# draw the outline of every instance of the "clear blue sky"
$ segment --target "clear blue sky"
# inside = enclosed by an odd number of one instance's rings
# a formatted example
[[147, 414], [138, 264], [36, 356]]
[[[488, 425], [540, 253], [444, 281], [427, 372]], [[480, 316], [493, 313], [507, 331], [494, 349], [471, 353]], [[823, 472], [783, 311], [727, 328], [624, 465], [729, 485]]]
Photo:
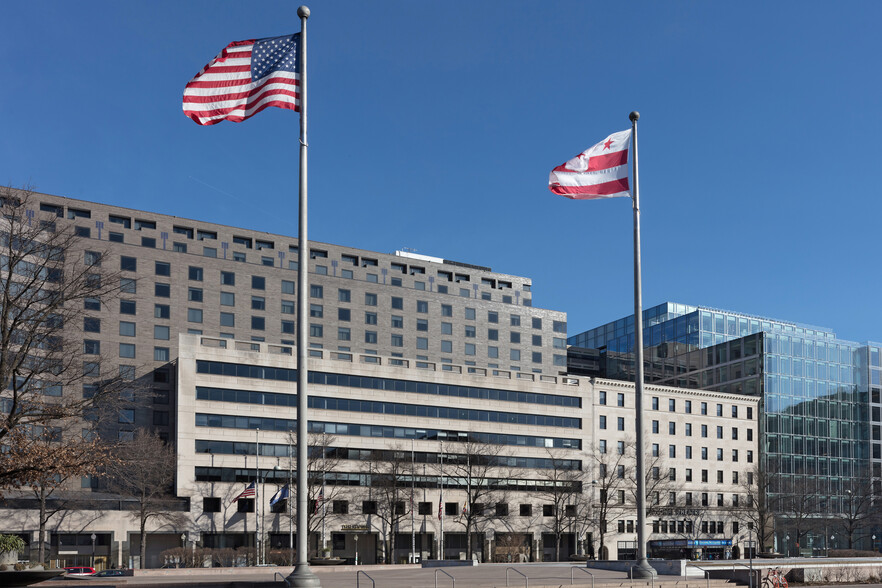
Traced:
[[[546, 188], [549, 170], [613, 132], [629, 127], [628, 112], [639, 109], [645, 306], [671, 299], [831, 327], [844, 339], [882, 340], [879, 220], [882, 216], [879, 182], [881, 2], [639, 2], [312, 1], [309, 24], [310, 238], [385, 252], [403, 248], [533, 278], [535, 306], [568, 311], [570, 334], [628, 314], [632, 309], [632, 215], [628, 199], [576, 203], [553, 195]], [[44, 192], [296, 236], [298, 114], [271, 108], [244, 123], [200, 127], [182, 115], [181, 96], [185, 83], [230, 41], [297, 32], [296, 2], [162, 1], [31, 1], [4, 2], [0, 27], [0, 184], [31, 185]]]

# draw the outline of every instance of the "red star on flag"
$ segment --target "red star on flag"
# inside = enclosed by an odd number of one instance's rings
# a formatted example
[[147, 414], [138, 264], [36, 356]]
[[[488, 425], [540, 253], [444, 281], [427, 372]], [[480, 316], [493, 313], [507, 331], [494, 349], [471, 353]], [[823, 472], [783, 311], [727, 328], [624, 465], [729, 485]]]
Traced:
[[605, 142], [604, 143], [604, 150], [609, 149], [611, 145], [614, 142], [610, 139], [609, 139]]

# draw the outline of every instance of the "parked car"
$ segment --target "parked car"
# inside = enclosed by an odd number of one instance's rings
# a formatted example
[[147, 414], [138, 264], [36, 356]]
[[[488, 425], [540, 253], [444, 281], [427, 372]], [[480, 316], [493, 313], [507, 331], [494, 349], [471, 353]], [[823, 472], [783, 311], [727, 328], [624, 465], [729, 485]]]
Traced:
[[94, 577], [110, 577], [129, 576], [133, 575], [133, 569], [105, 569], [107, 570], [100, 571], [95, 574], [94, 573]]
[[65, 572], [65, 576], [72, 577], [78, 577], [91, 576], [95, 574], [96, 570], [92, 567], [87, 567], [77, 566], [75, 567], [64, 567]]

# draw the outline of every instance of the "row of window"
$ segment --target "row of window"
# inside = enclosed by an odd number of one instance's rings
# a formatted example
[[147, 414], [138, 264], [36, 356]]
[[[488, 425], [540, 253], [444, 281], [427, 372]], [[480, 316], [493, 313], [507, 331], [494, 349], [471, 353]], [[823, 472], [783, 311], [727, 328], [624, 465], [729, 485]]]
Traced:
[[[608, 450], [607, 440], [602, 439], [598, 441], [598, 449], [600, 454], [606, 454]], [[617, 441], [617, 445], [616, 450], [619, 455], [624, 455], [626, 451], [626, 445], [625, 441]], [[693, 459], [693, 448], [690, 444], [684, 447], [684, 455], [685, 459]], [[668, 458], [677, 458], [677, 446], [672, 444], [668, 446]], [[660, 445], [654, 442], [651, 446], [651, 453], [653, 457], [660, 457]], [[741, 454], [739, 449], [730, 449], [731, 453], [731, 461], [738, 462]], [[700, 447], [701, 460], [708, 460], [709, 451], [709, 447]], [[716, 461], [724, 461], [724, 448], [716, 448]], [[753, 450], [745, 450], [747, 463], [753, 463]]]
[[[439, 384], [406, 380], [314, 371], [309, 371], [309, 383], [322, 385], [446, 396], [571, 407], [581, 408], [581, 398], [577, 396], [522, 392], [493, 388]], [[196, 360], [196, 373], [249, 378], [297, 382], [297, 370], [295, 369], [202, 360]]]
[[[137, 258], [123, 255], [120, 268], [125, 271], [137, 271]], [[448, 286], [440, 283], [435, 286], [435, 278], [429, 277], [428, 282], [430, 292], [434, 288], [437, 293], [451, 294]], [[496, 288], [496, 284], [503, 284], [500, 288], [510, 288], [512, 283], [488, 278], [482, 278], [482, 285], [488, 285], [492, 288]], [[478, 297], [478, 285], [474, 284], [472, 288], [459, 288], [458, 295], [462, 297], [471, 298], [474, 290], [474, 298]], [[172, 251], [179, 253], [188, 253], [188, 243], [172, 241]], [[157, 240], [153, 237], [141, 236], [141, 246], [149, 248], [157, 248]], [[79, 237], [91, 238], [91, 231], [90, 227], [76, 226], [74, 231]], [[218, 249], [215, 247], [203, 246], [203, 257], [218, 258]], [[516, 292], [514, 301], [511, 295], [501, 295], [501, 301], [506, 304], [521, 302], [520, 292]], [[264, 266], [276, 267], [276, 259], [271, 256], [261, 256], [260, 264]], [[247, 262], [247, 255], [240, 251], [233, 251], [231, 259], [235, 262]], [[110, 231], [108, 241], [124, 243], [124, 234]], [[327, 265], [315, 264], [314, 269], [315, 275], [329, 275]], [[368, 272], [365, 276], [365, 281], [372, 283], [379, 283], [380, 274]], [[353, 270], [342, 268], [339, 277], [346, 279], [355, 279]], [[100, 254], [90, 251], [86, 261], [96, 266], [96, 261], [100, 261]], [[416, 279], [413, 283], [413, 289], [425, 291], [427, 283]], [[404, 285], [402, 279], [394, 276], [389, 279], [389, 285], [401, 287]], [[292, 257], [288, 262], [288, 269], [297, 271], [300, 263]], [[556, 321], [559, 325], [554, 332], [566, 333], [566, 322]], [[492, 301], [491, 292], [481, 291], [480, 296], [483, 301]], [[316, 259], [327, 253], [319, 250], [311, 250], [311, 258]], [[285, 252], [278, 251], [279, 267], [284, 267]], [[221, 243], [223, 259], [227, 259], [228, 243]], [[168, 234], [163, 232], [161, 236], [163, 250], [167, 247]], [[522, 301], [523, 306], [531, 307], [532, 299], [524, 297]], [[387, 269], [382, 270], [383, 285], [387, 284]], [[337, 277], [337, 261], [332, 262], [333, 276]], [[439, 278], [453, 273], [442, 270], [438, 270]], [[204, 237], [215, 239], [217, 234], [209, 231], [199, 231], [214, 237]], [[98, 220], [97, 225], [99, 237], [104, 224]], [[523, 288], [525, 292], [530, 291], [530, 284], [524, 284]], [[296, 246], [289, 246], [290, 251], [296, 253]], [[241, 244], [235, 239], [245, 239], [234, 236], [234, 244]], [[168, 266], [168, 262], [155, 262], [161, 264]], [[164, 275], [157, 268], [157, 275]], [[469, 281], [466, 275], [464, 281]]]
[[[290, 472], [283, 468], [275, 469], [231, 468], [196, 466], [194, 470], [196, 482], [212, 482], [249, 483], [253, 481], [256, 474], [268, 484], [285, 485], [289, 480]], [[487, 487], [492, 491], [543, 492], [563, 491], [581, 492], [582, 487], [581, 483], [566, 480], [556, 481], [545, 479], [506, 478], [486, 478]], [[412, 484], [418, 488], [440, 488], [442, 480], [444, 489], [466, 490], [469, 483], [468, 478], [449, 476], [442, 477], [433, 475], [419, 476], [412, 480], [410, 476], [404, 475], [402, 479], [403, 486], [410, 488]], [[330, 486], [347, 486], [376, 487], [376, 482], [368, 472], [332, 472], [325, 472], [325, 483]]]
[[[598, 404], [603, 405], [607, 405], [608, 401], [608, 392], [601, 389], [598, 393]], [[693, 414], [693, 400], [684, 400], [683, 404], [685, 414]], [[616, 406], [621, 407], [625, 407], [625, 393], [616, 393]], [[677, 399], [670, 398], [668, 401], [668, 412], [677, 412]], [[653, 396], [651, 399], [651, 407], [653, 411], [658, 411], [660, 404], [659, 397]], [[724, 416], [724, 405], [717, 402], [715, 412], [716, 416], [720, 417]], [[708, 402], [701, 401], [699, 414], [704, 415], [708, 415]], [[732, 418], [739, 418], [739, 413], [740, 407], [737, 405], [731, 405], [731, 414]], [[753, 407], [747, 406], [745, 418], [748, 420], [753, 420]]]
[[[403, 427], [399, 426], [367, 425], [314, 421], [310, 421], [308, 427], [310, 433], [324, 433], [330, 435], [356, 436], [378, 438], [418, 439], [466, 443], [470, 441], [498, 445], [506, 445], [523, 447], [564, 448], [581, 449], [581, 440], [574, 438], [543, 437], [500, 433], [471, 432]], [[195, 422], [196, 427], [210, 427], [270, 431], [288, 432], [296, 430], [296, 419], [196, 413]]]
[[[690, 535], [694, 533], [694, 522], [691, 520], [652, 520], [652, 533]], [[714, 521], [702, 520], [700, 525], [701, 533], [706, 535], [725, 534], [725, 526], [723, 521]], [[740, 526], [738, 521], [731, 521], [731, 536], [737, 537]], [[619, 521], [619, 532], [625, 532], [623, 525], [624, 521]], [[628, 532], [633, 532], [633, 521], [627, 521], [630, 523]], [[752, 528], [752, 523], [747, 524]]]
[[[310, 395], [308, 399], [309, 408], [402, 416], [410, 416], [512, 424], [534, 426], [544, 426], [581, 429], [581, 418], [566, 417], [449, 407], [444, 407], [352, 399], [325, 397]], [[201, 400], [253, 404], [297, 408], [297, 395], [243, 390], [203, 387], [196, 386], [196, 399]]]
[[[605, 415], [598, 415], [598, 428], [605, 431], [608, 427], [608, 417]], [[616, 417], [616, 425], [618, 431], [626, 431], [626, 417]], [[683, 432], [686, 437], [691, 437], [693, 434], [693, 423], [683, 423]], [[668, 435], [677, 435], [677, 423], [673, 421], [668, 421]], [[660, 422], [657, 420], [651, 420], [651, 432], [654, 434], [660, 434]], [[700, 433], [702, 438], [708, 438], [709, 426], [704, 424], [700, 424]], [[716, 439], [724, 439], [724, 426], [716, 426]], [[731, 440], [739, 440], [739, 427], [731, 427]], [[746, 441], [753, 441], [753, 428], [746, 428]]]
[[[492, 467], [535, 469], [581, 470], [582, 461], [578, 460], [520, 457], [500, 455], [493, 458]], [[196, 439], [195, 444], [195, 453], [206, 453], [218, 455], [255, 455], [257, 450], [257, 442], [204, 440]], [[380, 454], [388, 453], [383, 451], [345, 447], [323, 447], [322, 452], [329, 460], [382, 461]], [[416, 451], [411, 453], [412, 462], [423, 464], [465, 464], [470, 456], [454, 453], [443, 453]], [[283, 458], [292, 458], [293, 446], [286, 444], [260, 443], [260, 456]]]

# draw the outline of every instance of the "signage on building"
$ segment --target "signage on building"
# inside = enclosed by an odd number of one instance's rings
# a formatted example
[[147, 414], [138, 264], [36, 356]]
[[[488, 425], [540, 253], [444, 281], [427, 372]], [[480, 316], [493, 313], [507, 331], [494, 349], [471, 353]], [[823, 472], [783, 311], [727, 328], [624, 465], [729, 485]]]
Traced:
[[364, 524], [345, 524], [341, 526], [341, 530], [346, 531], [368, 531], [368, 526]]
[[700, 516], [704, 513], [702, 509], [669, 508], [668, 508], [660, 508], [660, 514], [672, 516]]

